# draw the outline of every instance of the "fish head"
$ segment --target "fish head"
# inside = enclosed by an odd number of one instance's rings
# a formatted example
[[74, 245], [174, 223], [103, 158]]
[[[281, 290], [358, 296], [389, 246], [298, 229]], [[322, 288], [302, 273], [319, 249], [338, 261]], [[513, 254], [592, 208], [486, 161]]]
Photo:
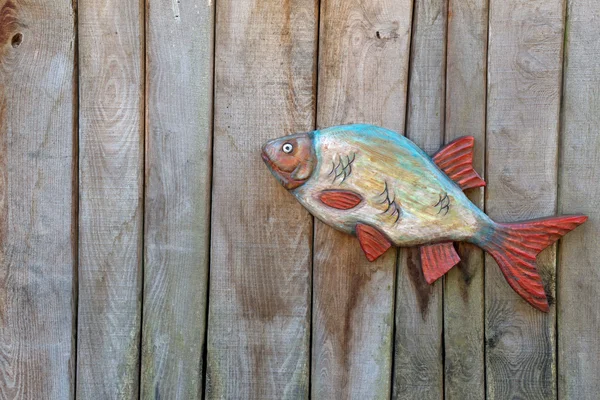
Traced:
[[286, 189], [292, 190], [302, 185], [310, 178], [313, 173], [317, 163], [317, 159], [314, 148], [314, 133], [299, 133], [269, 141], [262, 147], [262, 158], [272, 173]]

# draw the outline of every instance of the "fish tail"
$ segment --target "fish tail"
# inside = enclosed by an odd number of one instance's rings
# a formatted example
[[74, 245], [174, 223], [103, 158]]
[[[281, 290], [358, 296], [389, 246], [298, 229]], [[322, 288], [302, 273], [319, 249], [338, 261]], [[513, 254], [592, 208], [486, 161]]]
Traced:
[[483, 240], [477, 243], [495, 259], [510, 286], [524, 299], [534, 307], [545, 312], [550, 309], [541, 278], [536, 268], [536, 256], [544, 249], [549, 246], [567, 233], [586, 221], [588, 217], [581, 215], [567, 216], [551, 217], [542, 219], [504, 224], [495, 224]]

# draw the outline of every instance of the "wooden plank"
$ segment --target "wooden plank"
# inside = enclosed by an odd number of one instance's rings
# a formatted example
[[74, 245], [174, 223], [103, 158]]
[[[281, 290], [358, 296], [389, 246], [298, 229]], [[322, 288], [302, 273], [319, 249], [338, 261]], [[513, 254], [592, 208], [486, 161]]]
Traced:
[[[443, 326], [442, 289], [443, 279], [430, 286], [426, 282], [422, 272], [418, 247], [400, 251], [398, 271], [396, 306], [396, 323], [393, 398], [410, 399], [443, 399], [443, 374], [442, 334]], [[428, 153], [433, 154], [442, 146], [444, 138], [446, 41], [447, 9], [447, 0], [426, 1], [416, 0], [413, 16], [413, 30], [411, 50], [409, 91], [408, 90], [407, 136]]]
[[201, 1], [174, 3], [150, 0], [146, 11], [147, 21], [147, 122], [146, 161], [144, 293], [143, 316], [141, 398], [188, 399], [202, 398], [203, 358], [207, 296], [209, 234], [212, 118], [213, 7], [210, 2]]
[[74, 365], [75, 355], [74, 322], [77, 240], [76, 228], [77, 199], [73, 180], [77, 162], [76, 158], [75, 22], [72, 2], [62, 0], [57, 2], [0, 0], [0, 399], [68, 399], [74, 396]]
[[[311, 388], [312, 398], [335, 399], [352, 398], [388, 399], [390, 394], [392, 357], [394, 286], [396, 251], [390, 251], [374, 263], [369, 263], [363, 254], [357, 240], [317, 221], [315, 231], [313, 329]], [[367, 4], [358, 0], [333, 0], [322, 2], [321, 17], [317, 122], [319, 127], [355, 122], [371, 123], [402, 132], [404, 125], [412, 0], [389, 2], [376, 0]]]
[[289, 133], [312, 130], [314, 123], [314, 105], [317, 16], [316, 2], [311, 0], [289, 1], [246, 1], [224, 0], [216, 3], [215, 112], [211, 254], [206, 395], [210, 399], [279, 399], [308, 397], [309, 364], [312, 218], [273, 178], [260, 158], [260, 149], [266, 140]]
[[[449, 0], [447, 44], [445, 141], [449, 142], [464, 135], [475, 136], [475, 145], [473, 166], [483, 177], [485, 164], [486, 76], [488, 9], [488, 0]], [[483, 399], [485, 395], [484, 334], [484, 253], [475, 246], [461, 242], [457, 248], [462, 261], [446, 275], [444, 283], [444, 393], [447, 400]], [[483, 209], [484, 203], [484, 188], [468, 190], [467, 195], [474, 204]]]
[[77, 397], [84, 399], [114, 398], [131, 399], [138, 397], [141, 284], [143, 196], [143, 126], [144, 96], [143, 11], [141, 1], [110, 0], [105, 2], [80, 0], [78, 4], [80, 79], [80, 145], [79, 290], [77, 374]]
[[[557, 145], [559, 121], [564, 3], [560, 0], [533, 0], [526, 2], [515, 0], [493, 0], [490, 4], [487, 120], [487, 188], [486, 207], [488, 215], [499, 222], [523, 220], [555, 214], [557, 189]], [[555, 306], [546, 314], [531, 307], [510, 288], [493, 259], [487, 254], [485, 282], [486, 314], [486, 366], [488, 397], [492, 399], [522, 398], [535, 399], [550, 399], [556, 397]], [[538, 256], [538, 268], [550, 297], [554, 296], [555, 250], [554, 245]]]
[[587, 223], [562, 239], [559, 252], [558, 283], [558, 389], [559, 399], [573, 399], [590, 400], [598, 398], [600, 391], [600, 309], [596, 301], [600, 296], [600, 270], [597, 265], [600, 254], [600, 213], [594, 199], [600, 197], [600, 157], [600, 138], [597, 131], [600, 121], [600, 66], [597, 61], [600, 50], [600, 24], [600, 3], [594, 0], [569, 0], [568, 5], [565, 38], [565, 60], [562, 123], [562, 133], [559, 196], [559, 212], [564, 213], [584, 213], [590, 217]]

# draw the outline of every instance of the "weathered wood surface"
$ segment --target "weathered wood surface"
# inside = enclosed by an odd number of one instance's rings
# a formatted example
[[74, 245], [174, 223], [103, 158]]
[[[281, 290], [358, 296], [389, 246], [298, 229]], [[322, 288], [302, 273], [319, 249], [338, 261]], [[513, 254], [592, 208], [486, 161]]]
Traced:
[[314, 103], [318, 10], [314, 1], [304, 0], [293, 2], [224, 0], [216, 3], [215, 98], [211, 258], [206, 393], [208, 399], [275, 399], [308, 397], [309, 386], [312, 220], [309, 214], [273, 179], [261, 160], [260, 149], [265, 140], [289, 133], [313, 130], [314, 124]]
[[79, 107], [80, 166], [79, 173], [80, 207], [79, 220], [79, 295], [77, 343], [77, 397], [83, 399], [117, 398], [122, 399], [138, 399], [140, 325], [141, 315], [143, 184], [144, 42], [144, 12], [142, 2], [112, 0], [105, 2], [79, 0], [78, 5], [79, 37]]
[[203, 1], [168, 3], [164, 1], [150, 0], [146, 12], [147, 24], [146, 39], [147, 69], [146, 98], [147, 116], [144, 242], [144, 269], [141, 398], [186, 399], [201, 399], [202, 392], [208, 269], [212, 122], [213, 5]]
[[73, 181], [76, 170], [76, 95], [74, 63], [75, 53], [75, 20], [71, 0], [54, 2], [1, 0], [0, 5], [0, 399], [68, 399], [74, 396], [74, 364], [75, 358], [74, 325], [77, 241], [77, 199]]
[[[492, 0], [490, 6], [489, 36], [486, 165], [487, 184], [486, 209], [488, 215], [499, 222], [523, 220], [555, 214], [557, 202], [557, 168], [564, 4], [562, 0], [503, 1]], [[515, 294], [504, 279], [497, 265], [490, 256], [486, 256], [485, 294], [486, 302], [486, 356], [487, 396], [491, 399], [552, 399], [556, 397], [555, 310], [552, 298], [550, 312], [546, 314], [537, 311]], [[555, 262], [555, 245], [538, 255], [538, 269], [543, 279], [550, 297], [554, 298]]]
[[[368, 262], [356, 239], [336, 231], [316, 220], [314, 256], [313, 321], [311, 392], [314, 399], [340, 399], [345, 398], [368, 399], [386, 399], [390, 396], [392, 359], [394, 286], [396, 250], [390, 250], [375, 263]], [[319, 127], [355, 122], [373, 123], [400, 132], [404, 130], [404, 122], [411, 23], [411, 1], [405, 0], [394, 2], [374, 1], [367, 4], [360, 1], [335, 0], [322, 2], [321, 16], [317, 123]]]
[[[330, 0], [114, 1], [55, 2], [0, 0], [0, 399], [139, 398], [268, 398], [537, 399], [596, 399], [600, 390], [600, 313], [593, 300], [600, 296], [599, 250], [600, 216], [593, 202], [599, 194], [600, 57], [600, 5], [594, 0], [410, 0], [386, 1]], [[463, 134], [476, 136], [474, 166], [487, 180], [488, 188], [467, 193], [497, 221], [513, 221], [555, 214], [586, 213], [591, 220], [565, 237], [558, 250], [548, 250], [537, 259], [549, 292], [557, 305], [546, 315], [530, 307], [508, 286], [494, 261], [472, 246], [458, 245], [463, 261], [432, 287], [423, 282], [418, 249], [392, 250], [374, 264], [367, 263], [356, 239], [334, 231], [313, 219], [270, 175], [260, 159], [260, 147], [269, 137], [349, 122], [371, 122], [404, 133], [430, 153]], [[215, 95], [214, 155], [211, 141]]]
[[[442, 292], [443, 278], [431, 285], [426, 282], [421, 268], [420, 253], [418, 248], [401, 249], [398, 266], [396, 308], [395, 322], [396, 326], [395, 339], [393, 399], [443, 399], [443, 358], [442, 337], [443, 323]], [[444, 138], [446, 46], [447, 4], [446, 0], [415, 0], [412, 24], [413, 28], [410, 59], [410, 74], [406, 128], [406, 136], [431, 155], [443, 145]]]
[[[486, 79], [488, 0], [450, 0], [448, 7], [446, 90], [445, 137], [446, 143], [465, 135], [475, 136], [473, 167], [483, 176], [485, 171]], [[456, 247], [462, 261], [444, 277], [444, 366], [445, 372], [444, 387], [445, 399], [452, 400], [483, 399], [485, 395], [484, 336], [484, 252], [472, 244], [461, 243]], [[482, 209], [484, 205], [484, 189], [480, 188], [465, 192], [472, 202]]]
[[600, 53], [600, 3], [594, 0], [570, 0], [568, 4], [565, 37], [565, 53], [562, 118], [559, 205], [559, 213], [584, 213], [590, 217], [587, 223], [563, 239], [559, 248], [557, 312], [558, 316], [558, 399], [596, 400], [600, 392], [600, 314], [597, 301], [600, 297], [600, 213], [595, 203], [600, 194], [600, 137], [597, 130], [600, 125], [600, 65], [597, 60]]

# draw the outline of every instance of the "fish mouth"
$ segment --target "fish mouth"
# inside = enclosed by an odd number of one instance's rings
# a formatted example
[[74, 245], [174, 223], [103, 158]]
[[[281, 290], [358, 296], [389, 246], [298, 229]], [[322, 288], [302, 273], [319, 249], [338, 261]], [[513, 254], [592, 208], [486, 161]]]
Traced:
[[270, 158], [267, 154], [264, 148], [261, 153], [261, 157], [275, 178], [281, 183], [283, 187], [289, 190], [295, 189], [305, 183], [308, 179], [299, 180], [292, 178], [292, 172], [284, 171], [277, 166]]
[[261, 156], [263, 160], [268, 167], [273, 173], [274, 174], [280, 174], [282, 171], [277, 166], [269, 157], [264, 149], [263, 149], [261, 153]]
[[265, 150], [263, 149], [261, 152], [261, 156], [263, 160], [268, 166], [272, 168], [275, 167], [274, 164], [268, 156]]

